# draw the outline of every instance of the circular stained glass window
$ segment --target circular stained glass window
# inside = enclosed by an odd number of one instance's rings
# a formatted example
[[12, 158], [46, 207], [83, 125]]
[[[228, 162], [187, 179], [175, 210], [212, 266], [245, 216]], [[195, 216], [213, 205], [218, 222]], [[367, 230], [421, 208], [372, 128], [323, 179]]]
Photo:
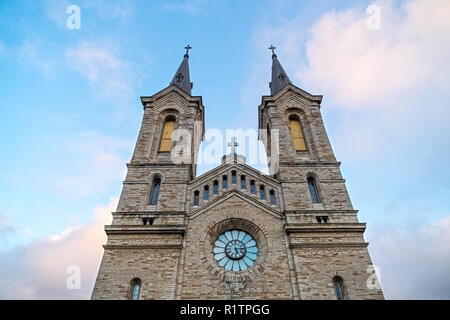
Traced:
[[233, 229], [235, 230], [229, 230], [220, 235], [215, 242], [213, 250], [214, 257], [218, 264], [226, 270], [238, 272], [239, 271], [245, 270], [253, 266], [258, 256], [258, 247], [256, 242], [250, 234], [241, 230]]

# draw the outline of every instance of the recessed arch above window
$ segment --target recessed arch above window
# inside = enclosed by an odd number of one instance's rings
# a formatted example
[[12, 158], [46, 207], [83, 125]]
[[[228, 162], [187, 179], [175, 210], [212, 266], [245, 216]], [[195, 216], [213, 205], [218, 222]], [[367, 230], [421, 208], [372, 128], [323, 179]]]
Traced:
[[296, 151], [306, 151], [307, 149], [299, 117], [295, 116], [296, 115], [291, 115], [289, 118], [289, 126]]
[[152, 205], [156, 205], [158, 201], [160, 191], [161, 183], [161, 179], [160, 177], [156, 177], [153, 179], [152, 186], [150, 196], [150, 204]]
[[219, 192], [219, 184], [218, 180], [215, 180], [213, 183], [213, 194], [217, 195]]
[[308, 177], [307, 180], [309, 190], [312, 202], [315, 203], [320, 203], [320, 200], [317, 187], [316, 179], [313, 177]]
[[222, 184], [222, 189], [224, 190], [228, 188], [228, 180], [226, 175], [225, 174], [222, 178], [223, 186]]
[[261, 200], [265, 200], [266, 198], [264, 185], [260, 185], [260, 198]]
[[274, 190], [270, 190], [270, 194], [269, 192], [270, 197], [270, 201], [271, 205], [276, 205], [275, 191]]
[[204, 189], [203, 198], [206, 202], [207, 201], [209, 200], [209, 187], [207, 184], [205, 187], [204, 185]]
[[252, 194], [256, 194], [255, 180], [251, 180], [250, 183], [250, 193]]
[[131, 280], [130, 285], [130, 297], [129, 295], [130, 300], [139, 300], [140, 293], [142, 284], [142, 282], [139, 278], [135, 278]]
[[246, 179], [245, 175], [241, 175], [241, 189], [245, 190], [246, 188]]
[[199, 205], [199, 201], [200, 193], [197, 189], [194, 193], [194, 206], [198, 206]]
[[161, 139], [160, 143], [159, 152], [169, 152], [171, 151], [172, 143], [172, 135], [175, 129], [176, 120], [175, 116], [171, 115], [169, 115], [165, 119], [161, 135]]
[[338, 276], [334, 276], [332, 280], [337, 300], [343, 300], [345, 299], [344, 288], [344, 283], [342, 277]]

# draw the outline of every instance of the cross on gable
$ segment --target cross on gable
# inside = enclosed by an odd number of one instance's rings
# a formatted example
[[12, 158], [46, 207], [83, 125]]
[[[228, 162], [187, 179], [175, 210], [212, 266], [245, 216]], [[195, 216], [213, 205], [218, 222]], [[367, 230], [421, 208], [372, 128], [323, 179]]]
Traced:
[[228, 144], [226, 145], [231, 147], [231, 154], [235, 154], [235, 147], [239, 146], [239, 143], [235, 141], [235, 137], [232, 137], [231, 140], [231, 142], [227, 143]]

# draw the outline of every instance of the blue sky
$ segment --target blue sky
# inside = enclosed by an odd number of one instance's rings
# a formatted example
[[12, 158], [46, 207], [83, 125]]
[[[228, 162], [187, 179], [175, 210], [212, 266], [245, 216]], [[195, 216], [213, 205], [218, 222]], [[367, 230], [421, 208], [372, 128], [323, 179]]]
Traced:
[[[101, 225], [114, 208], [140, 126], [142, 109], [139, 97], [152, 95], [168, 85], [182, 58], [186, 44], [191, 44], [190, 61], [191, 79], [194, 83], [193, 95], [202, 95], [206, 113], [206, 128], [257, 128], [257, 108], [263, 95], [269, 94], [271, 56], [267, 46], [276, 45], [278, 57], [294, 84], [313, 94], [323, 94], [322, 115], [355, 208], [360, 210], [359, 219], [369, 224], [366, 234], [373, 261], [381, 270], [381, 282], [387, 298], [450, 298], [450, 199], [449, 102], [450, 42], [449, 4], [445, 0], [377, 1], [229, 1], [207, 0], [145, 1], [0, 1], [0, 144], [1, 148], [0, 167], [0, 260], [10, 261], [0, 268], [0, 297], [11, 298], [14, 285], [7, 280], [13, 272], [28, 273], [23, 279], [21, 298], [51, 297], [87, 298], [98, 266], [103, 238]], [[89, 242], [90, 261], [70, 261], [84, 266], [88, 275], [84, 291], [67, 293], [64, 289], [64, 269], [53, 281], [42, 281], [42, 270], [55, 259], [55, 241], [63, 252], [65, 243], [76, 243], [77, 235]], [[73, 3], [81, 8], [81, 30], [71, 30], [66, 27], [66, 8]], [[374, 30], [368, 29], [366, 8], [372, 3], [381, 8], [381, 28]], [[42, 269], [36, 270], [32, 250], [46, 253]], [[199, 166], [200, 174], [212, 166]]]

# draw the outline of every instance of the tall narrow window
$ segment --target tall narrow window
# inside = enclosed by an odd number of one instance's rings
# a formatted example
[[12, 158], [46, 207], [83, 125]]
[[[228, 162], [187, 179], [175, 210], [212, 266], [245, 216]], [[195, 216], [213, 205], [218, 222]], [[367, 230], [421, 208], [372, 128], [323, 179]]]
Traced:
[[236, 171], [232, 171], [232, 184], [236, 184]]
[[300, 122], [298, 119], [292, 118], [289, 120], [289, 124], [294, 142], [295, 148], [298, 151], [302, 151], [307, 150], [302, 131], [301, 127]]
[[198, 190], [194, 192], [194, 206], [198, 206], [199, 204], [199, 192]]
[[217, 195], [218, 193], [219, 185], [217, 180], [215, 180], [213, 184], [213, 194]]
[[242, 175], [241, 178], [241, 189], [244, 189], [245, 191], [246, 187], [246, 179], [245, 175]]
[[225, 189], [223, 190], [227, 189], [228, 186], [227, 181], [227, 177], [225, 174], [222, 178], [223, 184], [222, 189]]
[[255, 194], [256, 192], [255, 186], [255, 182], [256, 181], [252, 180], [250, 182], [250, 192], [251, 194]]
[[275, 192], [276, 191], [272, 190], [270, 192], [270, 201], [271, 205], [276, 205]]
[[204, 189], [204, 200], [207, 201], [209, 200], [209, 186], [205, 186]]
[[131, 300], [138, 300], [139, 298], [141, 286], [141, 280], [137, 278], [136, 278], [131, 281], [131, 294], [130, 296]]
[[159, 151], [162, 152], [170, 152], [171, 150], [172, 140], [172, 134], [175, 128], [175, 120], [174, 120], [170, 118], [166, 120], [163, 127], [161, 139]]
[[161, 179], [159, 178], [155, 178], [153, 181], [151, 193], [150, 202], [151, 205], [156, 205], [158, 200], [160, 188], [161, 183]]
[[313, 203], [319, 203], [319, 199], [317, 191], [317, 187], [316, 184], [315, 179], [310, 177], [310, 178], [307, 179], [308, 183], [308, 185], [311, 197]]
[[260, 187], [260, 199], [264, 200], [266, 199], [264, 187], [262, 184]]
[[333, 278], [333, 284], [335, 291], [337, 299], [338, 300], [342, 300], [344, 299], [343, 290], [343, 280], [341, 277], [337, 276]]

